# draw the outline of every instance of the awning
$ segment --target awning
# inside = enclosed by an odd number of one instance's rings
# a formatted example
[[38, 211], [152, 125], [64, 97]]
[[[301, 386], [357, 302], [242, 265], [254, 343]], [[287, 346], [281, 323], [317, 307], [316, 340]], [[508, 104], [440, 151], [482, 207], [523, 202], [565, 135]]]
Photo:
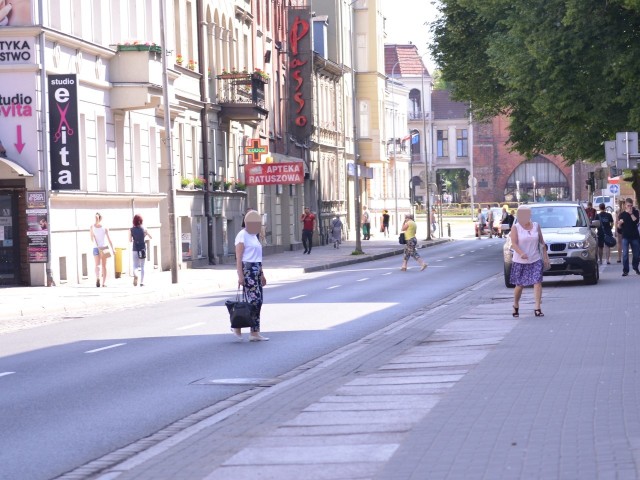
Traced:
[[9, 159], [8, 158], [0, 157], [0, 161], [8, 166], [13, 170], [20, 176], [25, 177], [32, 177], [33, 175], [26, 170], [16, 162]]

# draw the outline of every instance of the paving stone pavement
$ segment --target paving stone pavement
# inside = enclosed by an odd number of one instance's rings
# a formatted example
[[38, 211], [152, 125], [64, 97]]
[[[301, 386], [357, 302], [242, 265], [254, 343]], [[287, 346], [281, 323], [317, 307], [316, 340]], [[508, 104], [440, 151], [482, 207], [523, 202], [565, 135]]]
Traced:
[[511, 317], [512, 291], [503, 288], [501, 277], [493, 278], [307, 365], [274, 386], [257, 388], [217, 418], [205, 420], [140, 454], [90, 477], [105, 480], [145, 479], [272, 480], [449, 479], [636, 479], [640, 470], [640, 357], [637, 347], [640, 336], [640, 280], [620, 279], [618, 271], [604, 269], [601, 284], [591, 288], [575, 282], [547, 285], [544, 297], [545, 318], [534, 318], [531, 291], [525, 292], [519, 320]]

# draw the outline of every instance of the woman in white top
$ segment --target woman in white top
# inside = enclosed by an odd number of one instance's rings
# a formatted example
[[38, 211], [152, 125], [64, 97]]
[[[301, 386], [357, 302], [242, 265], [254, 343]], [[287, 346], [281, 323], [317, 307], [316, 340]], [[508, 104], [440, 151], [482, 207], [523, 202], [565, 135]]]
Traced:
[[510, 232], [513, 254], [513, 260], [510, 278], [510, 283], [515, 285], [513, 311], [513, 317], [519, 317], [519, 304], [524, 286], [534, 286], [535, 308], [534, 313], [536, 317], [544, 316], [541, 310], [542, 284], [543, 278], [543, 260], [540, 253], [540, 246], [546, 247], [539, 224], [531, 221], [531, 209], [527, 206], [520, 206], [517, 212], [517, 221]]
[[95, 262], [96, 287], [101, 287], [100, 280], [101, 266], [102, 268], [102, 286], [106, 288], [107, 267], [106, 269], [107, 260], [110, 256], [109, 248], [106, 244], [107, 240], [113, 251], [113, 245], [109, 235], [108, 229], [101, 224], [102, 218], [101, 213], [95, 213], [95, 222], [90, 228], [91, 241], [95, 246], [93, 249], [93, 254]]
[[[265, 341], [270, 340], [260, 334], [260, 313], [263, 301], [263, 287], [267, 284], [262, 267], [262, 245], [258, 237], [261, 229], [261, 217], [258, 212], [252, 210], [246, 213], [244, 221], [245, 226], [238, 234], [235, 239], [236, 257], [236, 263], [238, 278], [238, 285], [243, 287], [249, 302], [256, 307], [257, 315], [256, 326], [251, 328], [250, 341]], [[242, 340], [241, 329], [233, 329], [234, 333], [238, 340]]]

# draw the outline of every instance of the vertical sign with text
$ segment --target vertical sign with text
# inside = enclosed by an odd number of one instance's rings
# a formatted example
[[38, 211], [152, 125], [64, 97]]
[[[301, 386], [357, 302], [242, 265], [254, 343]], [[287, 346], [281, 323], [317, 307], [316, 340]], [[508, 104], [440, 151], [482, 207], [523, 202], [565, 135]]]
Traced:
[[309, 6], [304, 7], [289, 7], [289, 13], [288, 32], [290, 51], [289, 73], [290, 79], [290, 130], [295, 138], [302, 141], [311, 135], [312, 131], [312, 60], [312, 40], [310, 24], [311, 20], [311, 11]]
[[44, 263], [48, 262], [49, 250], [48, 240], [49, 226], [48, 211], [46, 201], [46, 191], [27, 191], [27, 207], [26, 211], [27, 223], [28, 253], [28, 258], [30, 263]]
[[78, 99], [77, 78], [75, 74], [48, 75], [49, 122], [51, 186], [51, 190], [78, 190], [80, 186], [80, 153], [78, 131]]

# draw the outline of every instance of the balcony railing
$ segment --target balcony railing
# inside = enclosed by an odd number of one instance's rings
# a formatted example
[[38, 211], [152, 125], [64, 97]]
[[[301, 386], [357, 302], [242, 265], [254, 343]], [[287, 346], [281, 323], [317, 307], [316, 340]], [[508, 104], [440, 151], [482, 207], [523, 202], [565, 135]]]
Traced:
[[409, 120], [411, 121], [420, 120], [424, 120], [422, 119], [428, 120], [430, 117], [430, 112], [426, 112], [418, 111], [416, 112], [409, 112]]
[[217, 99], [222, 108], [222, 114], [229, 119], [245, 123], [253, 123], [262, 121], [268, 116], [268, 112], [265, 101], [265, 86], [268, 82], [268, 78], [258, 73], [251, 74], [247, 73], [230, 73], [216, 76], [218, 82]]

